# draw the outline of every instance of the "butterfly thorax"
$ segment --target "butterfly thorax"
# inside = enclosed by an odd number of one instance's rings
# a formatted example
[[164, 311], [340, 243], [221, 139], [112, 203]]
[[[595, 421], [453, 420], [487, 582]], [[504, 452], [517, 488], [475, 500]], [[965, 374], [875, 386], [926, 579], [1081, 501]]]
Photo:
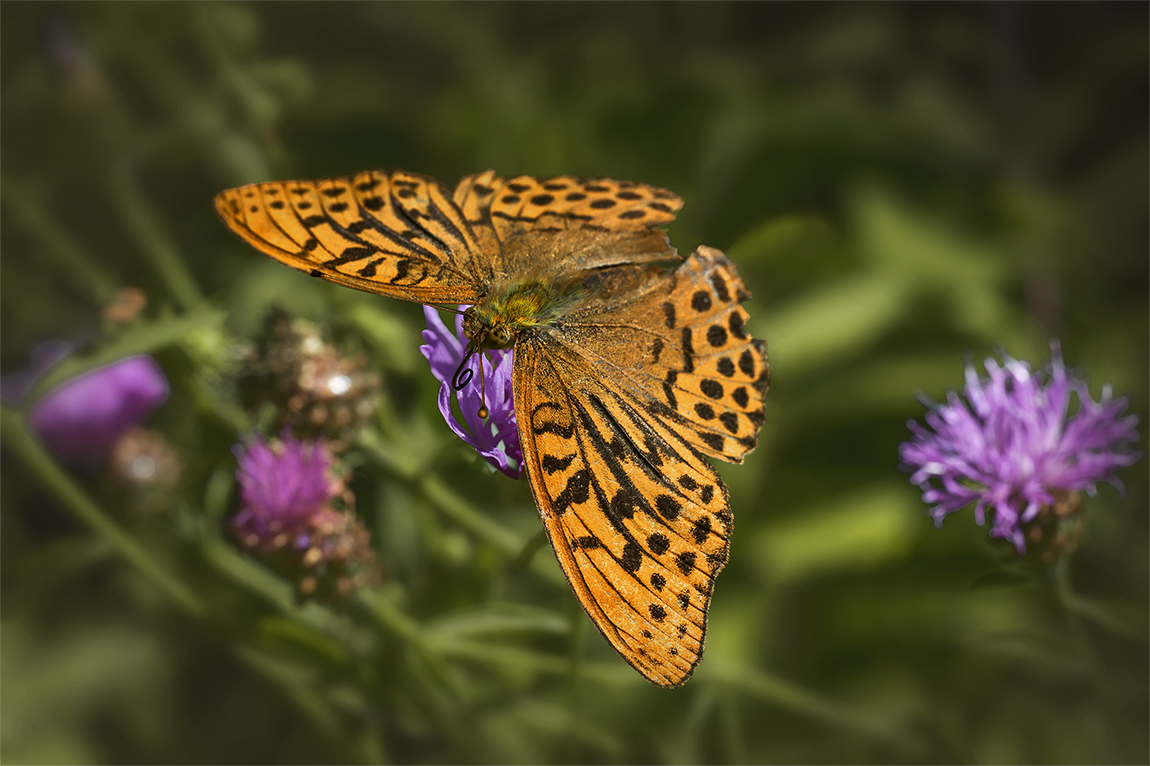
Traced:
[[523, 332], [550, 324], [562, 313], [562, 309], [570, 302], [570, 291], [559, 290], [554, 283], [543, 281], [497, 282], [488, 295], [464, 312], [463, 329], [465, 336], [482, 350], [505, 349], [513, 345], [517, 337]]

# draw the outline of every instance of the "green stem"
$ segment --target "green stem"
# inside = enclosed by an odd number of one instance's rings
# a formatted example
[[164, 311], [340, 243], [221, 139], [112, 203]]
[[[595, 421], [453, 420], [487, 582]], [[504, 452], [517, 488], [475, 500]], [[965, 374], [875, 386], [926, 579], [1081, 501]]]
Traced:
[[723, 672], [718, 679], [733, 690], [748, 694], [817, 720], [904, 748], [909, 747], [908, 734], [890, 726], [883, 726], [862, 717], [797, 685], [761, 671], [743, 670], [736, 672]]
[[[1112, 721], [1117, 719], [1121, 704], [1112, 692], [1106, 669], [1087, 632], [1080, 613], [1075, 607], [1075, 603], [1079, 600], [1071, 583], [1070, 569], [1071, 555], [1060, 555], [1053, 567], [1053, 574], [1058, 600], [1066, 615], [1072, 637], [1087, 665], [1100, 706], [1104, 712], [1104, 720]], [[1103, 761], [1114, 761], [1116, 753], [1109, 731], [1105, 731], [1103, 742]]]
[[7, 407], [0, 407], [0, 437], [4, 443], [39, 481], [43, 488], [54, 497], [78, 519], [109, 542], [121, 555], [171, 597], [180, 607], [193, 616], [202, 618], [207, 612], [206, 607], [199, 597], [177, 580], [157, 562], [126, 532], [117, 525], [53, 460], [28, 430], [21, 415]]
[[356, 597], [356, 603], [378, 624], [386, 631], [408, 642], [419, 642], [419, 626], [417, 622], [402, 612], [394, 602], [393, 595], [383, 589], [359, 591]]
[[0, 197], [19, 225], [44, 246], [45, 253], [57, 263], [58, 272], [80, 292], [88, 294], [97, 305], [104, 305], [112, 299], [116, 289], [116, 284], [71, 237], [66, 234], [58, 221], [54, 221], [33, 196], [22, 185], [5, 176], [0, 183]]
[[143, 252], [151, 261], [153, 266], [173, 296], [183, 309], [188, 310], [202, 306], [205, 300], [193, 276], [174, 244], [163, 230], [156, 216], [151, 210], [137, 182], [126, 165], [122, 164], [109, 172], [108, 181], [114, 201], [120, 210], [129, 231]]
[[102, 343], [89, 353], [72, 355], [50, 370], [36, 382], [24, 402], [25, 407], [62, 383], [90, 371], [134, 355], [154, 353], [173, 345], [195, 332], [221, 325], [225, 317], [224, 311], [206, 306], [200, 310], [169, 318], [143, 323], [120, 335]]
[[438, 476], [428, 475], [420, 481], [419, 486], [425, 496], [450, 518], [480, 538], [488, 542], [513, 559], [517, 558], [524, 548], [524, 541], [518, 535], [493, 521], [471, 504], [447, 487]]

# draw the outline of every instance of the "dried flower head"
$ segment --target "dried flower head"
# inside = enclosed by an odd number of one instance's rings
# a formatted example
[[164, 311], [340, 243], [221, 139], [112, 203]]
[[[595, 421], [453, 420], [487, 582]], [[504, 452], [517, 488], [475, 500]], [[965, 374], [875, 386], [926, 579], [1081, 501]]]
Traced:
[[258, 357], [252, 361], [246, 388], [254, 403], [269, 401], [275, 405], [282, 421], [304, 431], [334, 439], [346, 439], [373, 416], [378, 406], [378, 394], [381, 382], [379, 374], [367, 369], [367, 360], [362, 356], [349, 358], [325, 340], [320, 328], [308, 321], [291, 317], [281, 310], [269, 314], [267, 324], [269, 339]]
[[[900, 445], [900, 456], [905, 470], [912, 471], [911, 482], [919, 486], [938, 526], [946, 516], [974, 502], [977, 523], [984, 524], [987, 508], [994, 514], [990, 535], [1012, 542], [1020, 554], [1027, 550], [1025, 527], [1037, 538], [1052, 519], [1070, 516], [1078, 510], [1077, 491], [1093, 494], [1098, 480], [1122, 486], [1112, 472], [1135, 461], [1138, 455], [1125, 449], [1137, 437], [1135, 416], [1121, 417], [1126, 405], [1125, 397], [1113, 401], [1110, 386], [1104, 386], [1100, 402], [1092, 400], [1085, 382], [1067, 375], [1057, 343], [1052, 343], [1052, 360], [1042, 378], [1032, 373], [1028, 364], [1005, 356], [1002, 367], [992, 358], [984, 362], [988, 378], [980, 378], [971, 363], [966, 369], [965, 401], [952, 391], [945, 404], [927, 403], [926, 427], [909, 420], [912, 439]], [[1079, 410], [1068, 418], [1071, 394], [1077, 394]]]
[[[464, 357], [468, 342], [463, 333], [462, 315], [456, 315], [456, 333], [449, 331], [435, 308], [424, 306], [424, 314], [429, 328], [421, 333], [425, 342], [419, 349], [428, 361], [433, 375], [440, 383], [438, 402], [440, 412], [451, 429], [464, 441], [473, 447], [494, 467], [512, 478], [519, 478], [522, 466], [522, 453], [514, 410], [512, 391], [513, 349], [491, 351], [475, 355], [469, 363], [476, 367], [482, 363], [484, 385], [481, 389], [480, 375], [474, 375], [469, 383], [457, 393], [459, 409], [464, 421], [462, 426], [452, 412], [452, 379]], [[477, 415], [482, 404], [490, 411], [486, 421]], [[485, 388], [485, 402], [482, 394]]]
[[110, 495], [121, 496], [131, 510], [141, 514], [159, 513], [167, 506], [183, 474], [184, 466], [180, 455], [158, 431], [133, 426], [114, 443], [103, 482]]

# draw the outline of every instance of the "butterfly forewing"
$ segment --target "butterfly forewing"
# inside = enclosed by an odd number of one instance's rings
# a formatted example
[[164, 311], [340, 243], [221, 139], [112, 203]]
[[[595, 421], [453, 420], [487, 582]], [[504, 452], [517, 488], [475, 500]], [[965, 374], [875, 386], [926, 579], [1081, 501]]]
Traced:
[[224, 191], [216, 197], [216, 210], [229, 227], [256, 248], [296, 269], [362, 290], [413, 301], [467, 303], [478, 301], [491, 277], [492, 264], [498, 255], [484, 247], [438, 181], [409, 173], [379, 171], [323, 181], [266, 182]]
[[515, 368], [515, 396], [525, 460], [541, 515], [560, 564], [592, 620], [621, 655], [647, 678], [666, 687], [685, 682], [701, 656], [706, 627], [706, 612], [715, 576], [726, 560], [730, 520], [725, 487], [704, 459], [664, 424], [652, 419], [627, 392], [590, 382], [586, 363], [545, 337], [517, 346]]
[[576, 228], [616, 231], [663, 225], [672, 221], [683, 203], [681, 198], [668, 190], [632, 182], [562, 176], [542, 179], [525, 176], [502, 180], [491, 170], [462, 179], [456, 189], [454, 199], [469, 221], [490, 222], [499, 240], [504, 241], [517, 234], [530, 231], [557, 231]]

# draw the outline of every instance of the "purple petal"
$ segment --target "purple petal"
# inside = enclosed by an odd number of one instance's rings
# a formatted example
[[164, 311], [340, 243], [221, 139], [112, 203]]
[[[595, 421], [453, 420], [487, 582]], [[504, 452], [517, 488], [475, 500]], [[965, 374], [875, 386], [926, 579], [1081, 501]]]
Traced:
[[64, 464], [80, 467], [97, 467], [108, 455], [114, 442], [130, 428], [141, 423], [166, 400], [169, 394], [168, 382], [156, 362], [149, 356], [135, 356], [103, 367], [66, 382], [50, 392], [34, 405], [30, 415], [30, 425], [53, 455]]
[[[522, 453], [514, 410], [512, 390], [513, 350], [489, 351], [473, 356], [469, 364], [476, 373], [464, 389], [454, 393], [463, 422], [459, 422], [453, 411], [451, 379], [463, 358], [468, 342], [462, 331], [462, 315], [456, 315], [456, 333], [450, 333], [436, 309], [424, 306], [428, 329], [422, 332], [425, 344], [419, 349], [428, 361], [433, 375], [440, 383], [438, 406], [442, 416], [454, 433], [474, 448], [494, 467], [512, 478], [518, 478], [522, 465]], [[486, 420], [479, 418], [478, 411], [484, 402], [490, 415]], [[482, 378], [478, 373], [482, 363]]]
[[241, 510], [233, 522], [237, 529], [253, 532], [259, 537], [266, 537], [282, 531], [297, 529], [334, 497], [331, 474], [332, 460], [322, 442], [297, 441], [286, 428], [281, 443], [273, 447], [258, 434], [244, 446], [238, 445], [232, 448], [238, 459], [237, 480], [240, 487]]
[[[1071, 378], [1065, 371], [1057, 343], [1052, 343], [1052, 358], [1043, 380], [1031, 372], [1028, 364], [1005, 356], [1001, 366], [992, 358], [984, 362], [987, 378], [980, 378], [972, 365], [966, 365], [964, 399], [951, 392], [945, 404], [932, 404], [924, 419], [928, 428], [910, 421], [911, 440], [900, 445], [899, 452], [904, 469], [911, 471], [911, 482], [919, 486], [936, 522], [975, 501], [975, 520], [982, 525], [986, 508], [994, 514], [990, 535], [1011, 541], [1021, 553], [1025, 551], [1025, 538], [1021, 525], [1035, 519], [1042, 507], [1056, 503], [1055, 493], [1093, 492], [1097, 481], [1119, 482], [1112, 472], [1137, 460], [1138, 454], [1127, 450], [1129, 442], [1137, 441], [1136, 417], [1119, 418], [1126, 405], [1125, 398], [1113, 402], [1107, 386], [1099, 403], [1092, 400], [1084, 382]], [[1079, 411], [1068, 419], [1072, 392], [1079, 398]]]

